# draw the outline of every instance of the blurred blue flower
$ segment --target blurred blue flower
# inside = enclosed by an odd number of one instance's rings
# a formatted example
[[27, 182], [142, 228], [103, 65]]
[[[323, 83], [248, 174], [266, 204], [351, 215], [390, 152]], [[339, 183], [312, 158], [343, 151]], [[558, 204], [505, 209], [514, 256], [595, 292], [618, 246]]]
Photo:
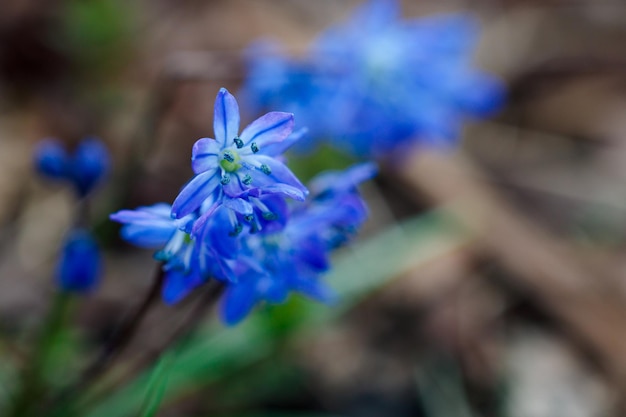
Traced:
[[83, 197], [90, 193], [101, 181], [108, 172], [110, 163], [108, 151], [102, 142], [95, 138], [86, 138], [78, 144], [73, 155], [68, 154], [62, 144], [54, 139], [46, 139], [40, 142], [34, 152], [34, 161], [37, 171], [44, 176], [54, 180], [68, 181], [74, 188], [79, 197]]
[[[202, 138], [194, 144], [192, 152], [192, 168], [196, 175], [181, 191], [172, 205], [172, 215], [177, 218], [181, 218], [201, 209], [203, 218], [199, 223], [203, 225], [219, 206], [224, 205], [239, 215], [248, 218], [254, 214], [254, 207], [250, 201], [250, 197], [258, 198], [262, 195], [274, 194], [303, 201], [308, 191], [288, 168], [279, 160], [276, 145], [288, 140], [293, 128], [293, 115], [289, 113], [271, 112], [255, 120], [239, 134], [239, 108], [235, 98], [223, 87], [216, 96], [214, 116], [214, 130], [215, 138]], [[194, 234], [198, 233], [198, 227], [194, 227]]]
[[98, 245], [89, 232], [83, 229], [76, 229], [69, 234], [65, 241], [57, 268], [56, 277], [59, 288], [64, 291], [83, 294], [91, 292], [98, 284], [101, 271], [101, 258]]
[[[326, 30], [314, 43], [304, 61], [290, 58], [275, 47], [258, 48], [250, 57], [250, 70], [242, 93], [252, 109], [280, 107], [297, 112], [299, 120], [315, 120], [310, 125], [312, 136], [361, 156], [386, 157], [417, 141], [437, 145], [455, 143], [462, 123], [467, 116], [486, 116], [499, 108], [503, 101], [503, 87], [497, 79], [471, 68], [471, 54], [477, 38], [477, 25], [470, 16], [460, 14], [401, 20], [398, 0], [371, 0], [361, 7], [343, 24]], [[332, 117], [320, 117], [320, 112], [332, 108]]]
[[235, 324], [244, 318], [259, 301], [266, 301], [272, 303], [283, 303], [291, 292], [298, 292], [318, 301], [329, 302], [335, 298], [333, 292], [320, 278], [320, 274], [326, 271], [330, 264], [329, 256], [331, 251], [349, 240], [367, 218], [367, 208], [356, 188], [359, 183], [372, 177], [377, 170], [370, 163], [353, 167], [343, 172], [327, 173], [312, 182], [318, 185], [318, 193], [308, 201], [295, 206], [285, 228], [275, 233], [249, 235], [243, 238], [243, 245], [238, 258], [238, 280], [227, 284], [222, 305], [222, 318], [228, 324]]
[[67, 170], [69, 163], [69, 157], [63, 146], [57, 141], [53, 139], [44, 139], [36, 146], [34, 153], [34, 161], [35, 167], [40, 174], [53, 180], [65, 179], [68, 174]]

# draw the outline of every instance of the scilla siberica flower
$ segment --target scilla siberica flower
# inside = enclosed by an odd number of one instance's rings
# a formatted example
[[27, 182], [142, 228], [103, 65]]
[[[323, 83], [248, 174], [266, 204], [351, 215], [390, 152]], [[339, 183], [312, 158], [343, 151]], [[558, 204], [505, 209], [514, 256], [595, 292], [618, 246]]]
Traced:
[[356, 189], [357, 184], [371, 177], [376, 170], [370, 165], [359, 166], [342, 173], [328, 173], [313, 181], [314, 195], [302, 202], [308, 191], [282, 162], [280, 154], [301, 137], [301, 132], [292, 135], [293, 116], [285, 113], [270, 113], [255, 121], [237, 137], [239, 119], [236, 100], [223, 88], [216, 99], [215, 139], [201, 139], [194, 146], [192, 161], [196, 177], [184, 187], [173, 206], [163, 203], [131, 210], [123, 210], [110, 216], [112, 220], [122, 223], [121, 236], [137, 246], [159, 249], [154, 257], [162, 262], [165, 275], [164, 299], [168, 304], [176, 303], [196, 287], [210, 279], [220, 280], [226, 287], [222, 307], [224, 321], [233, 324], [242, 320], [259, 301], [282, 303], [293, 290], [322, 301], [333, 299], [332, 291], [320, 281], [320, 274], [329, 268], [329, 252], [347, 241], [367, 217], [367, 209]]
[[164, 203], [132, 210], [123, 210], [110, 216], [112, 220], [122, 223], [121, 235], [124, 239], [140, 247], [160, 249], [154, 257], [162, 262], [165, 273], [164, 300], [169, 303], [175, 303], [210, 277], [226, 282], [236, 281], [236, 261], [242, 245], [239, 237], [248, 233], [268, 232], [282, 229], [288, 220], [286, 197], [302, 201], [309, 192], [282, 162], [280, 154], [301, 137], [303, 131], [292, 133], [294, 115], [277, 112], [269, 113], [253, 122], [239, 134], [239, 112], [236, 100], [226, 89], [220, 89], [215, 102], [214, 139], [204, 138], [197, 141], [192, 149], [192, 167], [196, 175], [181, 191], [171, 207]]
[[[416, 139], [430, 143], [455, 142], [465, 116], [484, 116], [496, 110], [502, 103], [503, 89], [497, 80], [472, 68], [470, 62], [477, 32], [477, 24], [469, 16], [458, 14], [406, 20], [400, 19], [400, 9], [398, 0], [370, 0], [343, 24], [329, 29], [316, 40], [304, 62], [295, 61], [274, 51], [267, 59], [260, 54], [252, 55], [250, 75], [244, 89], [246, 97], [264, 107], [294, 108], [293, 102], [307, 103], [308, 111], [318, 113], [320, 100], [324, 103], [324, 108], [333, 108], [333, 118], [327, 118], [312, 131], [313, 136], [323, 138], [358, 155], [379, 157], [387, 155]], [[267, 69], [281, 67], [280, 76], [271, 83], [262, 79], [274, 77]], [[309, 73], [303, 77], [303, 64], [308, 65]], [[298, 113], [300, 119], [310, 119], [305, 115]]]
[[172, 206], [172, 216], [179, 219], [200, 210], [199, 221], [194, 224], [192, 232], [196, 236], [215, 210], [223, 205], [230, 210], [229, 218], [233, 228], [232, 232], [241, 232], [241, 224], [237, 217], [241, 217], [257, 228], [261, 225], [256, 214], [265, 212], [267, 217], [273, 214], [266, 211], [259, 198], [265, 195], [277, 195], [303, 201], [308, 191], [289, 169], [277, 158], [284, 149], [283, 142], [290, 143], [294, 122], [293, 114], [280, 112], [270, 112], [254, 121], [239, 134], [240, 116], [237, 101], [226, 89], [222, 88], [216, 98], [214, 112], [214, 138], [204, 138], [197, 141], [192, 148], [192, 168], [196, 175], [181, 191]]
[[314, 192], [308, 202], [295, 204], [292, 208], [290, 219], [285, 228], [275, 233], [250, 234], [243, 239], [243, 246], [237, 267], [239, 275], [238, 281], [229, 283], [225, 292], [221, 310], [224, 321], [229, 324], [235, 324], [244, 318], [258, 302], [283, 303], [291, 292], [298, 292], [315, 300], [326, 302], [332, 301], [335, 297], [333, 291], [320, 280], [320, 275], [329, 269], [329, 255], [331, 251], [347, 242], [367, 218], [367, 207], [359, 195], [356, 187], [359, 183], [372, 177], [377, 169], [371, 164], [362, 164], [342, 172], [325, 173], [312, 181]]
[[49, 179], [68, 182], [73, 186], [79, 197], [84, 197], [88, 194], [100, 183], [107, 173], [110, 165], [108, 151], [101, 141], [90, 136], [79, 143], [73, 154], [69, 154], [60, 142], [54, 139], [46, 139], [40, 142], [34, 152], [34, 163], [38, 172]]

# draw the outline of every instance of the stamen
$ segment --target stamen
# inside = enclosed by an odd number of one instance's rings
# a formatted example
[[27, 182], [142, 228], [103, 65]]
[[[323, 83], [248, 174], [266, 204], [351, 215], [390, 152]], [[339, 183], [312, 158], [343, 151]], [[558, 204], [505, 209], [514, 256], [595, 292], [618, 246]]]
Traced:
[[232, 163], [235, 159], [234, 156], [231, 151], [227, 150], [223, 152], [223, 159], [228, 162]]
[[230, 181], [230, 175], [226, 174], [224, 175], [223, 175], [220, 181], [222, 185], [227, 185]]
[[242, 183], [245, 185], [250, 185], [252, 181], [252, 177], [250, 175], [246, 174], [245, 174], [242, 180]]
[[252, 222], [254, 220], [254, 216], [253, 214], [250, 214], [245, 216], [244, 215], [244, 219], [248, 222]]
[[233, 231], [229, 232], [229, 236], [234, 237], [240, 234], [243, 229], [243, 226], [239, 223], [237, 222], [235, 226]]
[[240, 149], [244, 146], [244, 143], [237, 135], [233, 140], [237, 148]]
[[266, 220], [270, 221], [272, 220], [276, 220], [278, 217], [275, 213], [271, 212], [267, 211], [269, 212], [264, 212], [262, 213], [262, 217]]
[[252, 151], [254, 152], [252, 153], [256, 153], [259, 152], [259, 148], [257, 144], [255, 143], [257, 142], [252, 142], [250, 146]]
[[264, 174], [269, 175], [272, 173], [272, 172], [269, 166], [265, 164], [262, 164], [260, 167], [260, 169]]

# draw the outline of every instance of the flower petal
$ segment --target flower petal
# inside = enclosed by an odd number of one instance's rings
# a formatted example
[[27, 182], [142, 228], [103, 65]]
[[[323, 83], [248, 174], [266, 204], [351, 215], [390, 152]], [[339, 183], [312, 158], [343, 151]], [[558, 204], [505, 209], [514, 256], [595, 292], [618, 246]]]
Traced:
[[253, 214], [253, 208], [251, 204], [245, 200], [241, 198], [229, 198], [225, 199], [223, 205], [231, 209], [240, 214], [245, 215], [243, 216]]
[[149, 225], [129, 224], [121, 228], [120, 235], [126, 241], [134, 245], [144, 248], [152, 248], [156, 249], [165, 245], [176, 231], [176, 227], [168, 229], [167, 228], [155, 227]]
[[241, 243], [237, 236], [241, 229], [236, 216], [232, 210], [223, 205], [216, 209], [212, 216], [208, 220], [207, 225], [202, 229], [202, 233], [199, 238], [199, 244], [205, 245], [209, 245], [211, 251], [213, 251], [222, 258], [233, 259], [238, 254]]
[[162, 291], [162, 297], [166, 303], [171, 305], [178, 302], [204, 281], [201, 276], [193, 271], [186, 273], [184, 271], [176, 269], [166, 271], [165, 284]]
[[282, 195], [289, 198], [299, 201], [304, 201], [306, 198], [306, 194], [299, 189], [289, 185], [283, 184], [274, 184], [263, 188], [264, 193], [269, 194], [275, 194]]
[[211, 170], [197, 175], [189, 182], [185, 186], [173, 202], [171, 215], [179, 219], [193, 212], [202, 205], [203, 201], [220, 185], [220, 178], [217, 170]]
[[374, 177], [377, 173], [377, 166], [373, 163], [363, 163], [352, 166], [344, 171], [329, 171], [321, 173], [312, 179], [310, 183], [310, 187], [313, 195], [317, 196], [329, 192], [333, 194], [345, 193], [355, 188], [359, 184]]
[[[250, 161], [251, 164], [258, 169], [254, 174], [253, 179], [253, 185], [264, 190], [266, 186], [276, 184], [282, 184], [289, 185], [301, 191], [304, 197], [308, 194], [308, 190], [291, 171], [287, 166], [274, 158], [264, 155], [255, 155], [246, 157], [246, 162]], [[265, 170], [269, 167], [269, 171], [263, 171], [263, 165]]]
[[197, 174], [219, 167], [219, 161], [218, 156], [221, 148], [216, 140], [208, 138], [202, 138], [195, 142], [192, 151], [192, 170]]
[[290, 134], [286, 139], [281, 142], [269, 145], [264, 147], [262, 151], [263, 155], [273, 156], [277, 156], [281, 155], [297, 142], [301, 140], [308, 132], [308, 128], [301, 128], [296, 131]]
[[281, 142], [289, 136], [293, 130], [294, 120], [293, 114], [280, 112], [270, 112], [257, 119], [244, 129], [240, 136], [245, 146], [250, 146], [254, 141], [261, 153], [264, 146], [275, 143]]
[[228, 92], [225, 88], [221, 88], [218, 93], [215, 101], [214, 112], [214, 130], [215, 138], [219, 145], [223, 147], [237, 136], [239, 128], [240, 120], [239, 108], [236, 100], [233, 95]]
[[229, 325], [235, 325], [248, 315], [256, 303], [256, 295], [254, 286], [249, 283], [241, 283], [237, 284], [228, 285], [223, 297], [221, 307], [221, 316], [225, 323]]

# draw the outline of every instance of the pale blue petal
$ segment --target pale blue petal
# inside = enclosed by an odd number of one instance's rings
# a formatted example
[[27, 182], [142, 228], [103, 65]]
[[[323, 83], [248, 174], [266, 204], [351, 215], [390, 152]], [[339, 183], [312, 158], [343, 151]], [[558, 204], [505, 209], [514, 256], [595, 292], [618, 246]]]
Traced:
[[[246, 158], [246, 162], [250, 161], [251, 165], [255, 166], [259, 170], [254, 173], [253, 179], [254, 179], [253, 185], [264, 190], [266, 186], [278, 183], [289, 185], [301, 191], [305, 197], [308, 193], [308, 190], [291, 171], [288, 167], [274, 158], [263, 155], [254, 155]], [[267, 174], [261, 171], [261, 166], [264, 165], [270, 169], [270, 174]]]
[[211, 169], [215, 169], [219, 167], [219, 155], [221, 148], [215, 139], [203, 138], [195, 142], [192, 151], [192, 170], [197, 174], [207, 171]]
[[228, 92], [225, 88], [221, 88], [216, 97], [214, 109], [214, 130], [215, 138], [222, 149], [224, 147], [238, 135], [240, 120], [239, 108], [236, 100], [233, 95]]
[[289, 135], [286, 139], [281, 142], [268, 145], [261, 149], [260, 153], [270, 156], [277, 156], [281, 155], [286, 151], [293, 145], [299, 141], [308, 133], [309, 129], [307, 128], [301, 128]]
[[343, 193], [355, 188], [359, 184], [374, 177], [377, 172], [377, 166], [373, 163], [361, 163], [353, 166], [343, 171], [330, 171], [321, 173], [311, 180], [310, 185], [311, 190], [314, 195], [322, 194], [327, 191], [331, 191], [334, 193]]
[[263, 188], [264, 193], [269, 194], [278, 194], [299, 201], [304, 201], [307, 195], [299, 189], [289, 185], [283, 184], [274, 184]]
[[229, 198], [224, 200], [223, 205], [231, 209], [240, 214], [244, 215], [244, 216], [253, 214], [253, 208], [251, 204], [245, 200], [241, 198]]
[[139, 247], [156, 249], [162, 247], [166, 244], [176, 231], [176, 228], [161, 228], [148, 225], [128, 224], [123, 227], [120, 231], [121, 237], [126, 241]]
[[204, 201], [220, 184], [220, 177], [217, 170], [212, 170], [200, 174], [196, 176], [188, 183], [185, 186], [175, 200], [172, 206], [172, 217], [181, 218], [190, 214], [200, 207]]
[[248, 147], [254, 142], [258, 147], [261, 152], [264, 146], [275, 143], [281, 142], [287, 138], [293, 130], [294, 120], [293, 114], [280, 112], [270, 112], [257, 119], [244, 129], [241, 134], [241, 138], [244, 143], [244, 146]]

